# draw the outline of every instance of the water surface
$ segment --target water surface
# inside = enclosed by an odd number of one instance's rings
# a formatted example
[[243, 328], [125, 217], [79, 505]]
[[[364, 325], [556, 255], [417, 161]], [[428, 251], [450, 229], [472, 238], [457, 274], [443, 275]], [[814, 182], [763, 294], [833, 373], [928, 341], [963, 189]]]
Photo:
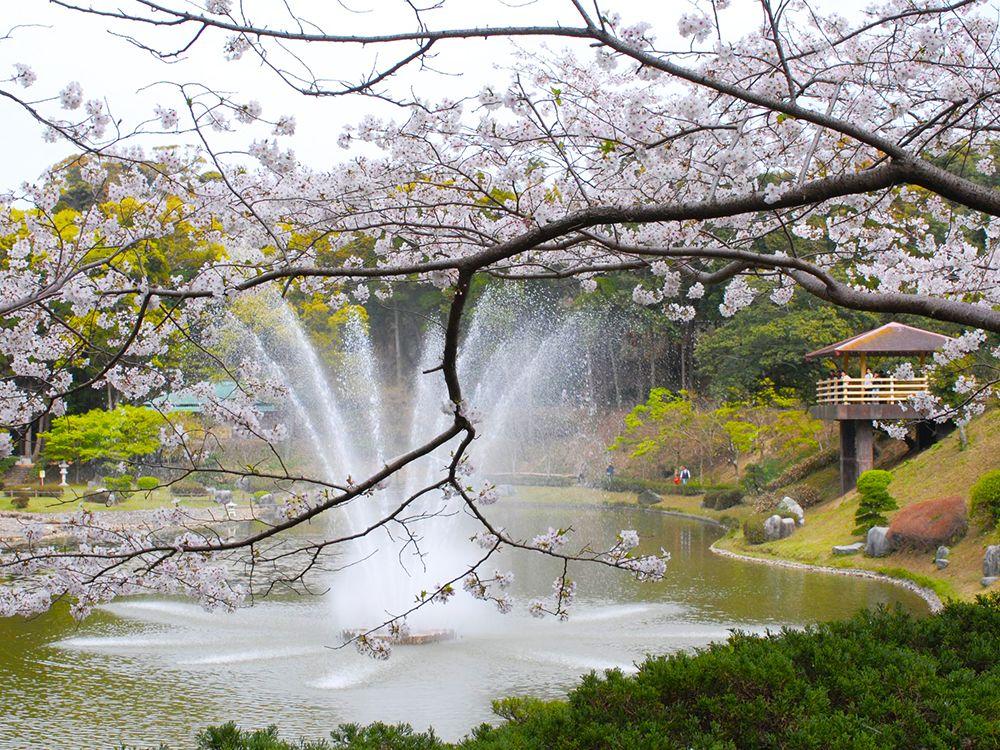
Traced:
[[396, 648], [389, 662], [375, 662], [351, 649], [332, 648], [340, 642], [328, 599], [303, 597], [275, 599], [235, 613], [208, 613], [191, 602], [161, 598], [118, 600], [78, 626], [62, 608], [37, 618], [0, 620], [0, 749], [109, 748], [124, 743], [145, 747], [164, 742], [175, 748], [190, 747], [196, 729], [234, 719], [246, 726], [279, 725], [286, 736], [321, 736], [341, 722], [406, 721], [421, 729], [431, 725], [447, 739], [457, 738], [482, 721], [491, 721], [490, 701], [511, 694], [560, 697], [586, 672], [616, 667], [630, 672], [645, 655], [693, 648], [725, 638], [733, 628], [758, 632], [848, 616], [861, 608], [895, 603], [915, 612], [926, 612], [926, 605], [913, 593], [882, 582], [771, 567], [722, 558], [708, 551], [721, 529], [692, 520], [641, 511], [519, 506], [511, 502], [494, 512], [515, 535], [572, 524], [579, 539], [609, 541], [622, 528], [635, 528], [673, 554], [664, 582], [640, 584], [617, 572], [591, 566], [576, 569], [579, 598], [569, 622], [538, 621], [526, 614], [528, 600], [547, 592], [558, 571], [553, 561], [520, 554], [497, 565], [516, 572], [515, 613], [500, 616], [487, 604], [444, 607], [460, 637], [448, 643]]

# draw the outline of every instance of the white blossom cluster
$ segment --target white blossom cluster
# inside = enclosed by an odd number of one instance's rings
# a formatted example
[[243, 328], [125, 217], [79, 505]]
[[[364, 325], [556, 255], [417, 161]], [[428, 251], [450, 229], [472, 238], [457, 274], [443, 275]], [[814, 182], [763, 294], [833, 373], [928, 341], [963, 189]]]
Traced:
[[[790, 3], [780, 29], [789, 54], [782, 61], [769, 32], [722, 33], [731, 4], [715, 0], [686, 7], [677, 24], [686, 49], [675, 55], [655, 48], [655, 28], [609, 14], [606, 23], [621, 44], [523, 54], [508, 81], [490, 84], [476, 99], [427, 101], [394, 112], [395, 119], [368, 116], [339, 135], [345, 162], [326, 169], [299, 162], [289, 140], [297, 129], [293, 114], [268, 115], [248, 91], [230, 98], [190, 89], [157, 105], [144, 120], [167, 132], [194, 127], [210, 146], [146, 150], [123, 136], [102, 97], [72, 81], [42, 82], [24, 62], [9, 67], [4, 89], [11, 97], [31, 86], [44, 137], [71, 142], [79, 157], [77, 182], [64, 170], [0, 196], [1, 295], [0, 452], [10, 451], [10, 436], [44, 413], [61, 414], [74, 388], [108, 388], [139, 404], [176, 385], [156, 364], [173, 345], [227, 315], [228, 308], [270, 277], [338, 305], [387, 295], [404, 276], [457, 296], [463, 267], [488, 256], [487, 271], [516, 275], [543, 269], [578, 275], [582, 292], [597, 291], [602, 265], [641, 270], [631, 298], [639, 305], [660, 305], [673, 320], [689, 321], [709, 282], [726, 285], [719, 311], [728, 317], [763, 299], [787, 305], [796, 287], [831, 279], [870, 300], [910, 298], [990, 313], [1000, 307], [1000, 219], [924, 187], [888, 184], [873, 190], [832, 190], [815, 200], [806, 189], [864, 179], [890, 162], [883, 147], [893, 143], [928, 170], [962, 152], [968, 169], [995, 171], [993, 123], [1000, 115], [995, 68], [1000, 49], [997, 15], [982, 2], [919, 13], [902, 0], [880, 0], [855, 17]], [[264, 442], [283, 441], [286, 431], [263, 418], [260, 402], [283, 399], [280, 384], [248, 365], [232, 398], [216, 399], [207, 383], [183, 386], [205, 400], [208, 420], [231, 425], [239, 436]], [[238, 60], [254, 48], [277, 54], [263, 37], [231, 28], [232, 0], [202, 0], [186, 10], [227, 26], [211, 37], [228, 60]], [[22, 573], [58, 583], [30, 588], [28, 610], [70, 590], [85, 603], [123, 589], [125, 582], [87, 587], [68, 564]], [[173, 243], [199, 252], [197, 273], [155, 275], [134, 250]], [[934, 356], [938, 370], [973, 357], [997, 360], [1000, 351], [984, 352], [986, 334], [970, 329]], [[983, 408], [989, 379], [968, 372], [954, 382], [960, 422]], [[178, 563], [172, 573], [224, 600], [218, 579]], [[661, 576], [665, 559], [624, 557], [619, 561], [640, 578]], [[725, 271], [735, 251], [771, 255], [776, 263]], [[565, 547], [566, 531], [551, 529], [527, 545], [547, 553]], [[184, 431], [163, 430], [164, 448], [200, 454]], [[72, 317], [101, 332], [110, 354], [64, 323]], [[935, 418], [950, 418], [940, 399], [920, 395], [912, 405]], [[81, 212], [60, 207], [69, 189], [83, 191], [92, 207]], [[799, 258], [824, 279], [787, 267], [791, 238]], [[477, 423], [468, 404], [448, 403], [445, 413]], [[319, 498], [302, 496], [285, 505], [289, 519]], [[655, 60], [688, 68], [689, 76], [665, 75]], [[264, 129], [232, 150], [244, 127]], [[96, 364], [103, 370], [92, 383], [78, 375]], [[475, 542], [489, 550], [498, 540], [485, 532]], [[486, 491], [476, 501], [485, 507], [495, 496]], [[626, 52], [650, 55], [640, 66]], [[469, 477], [473, 467], [463, 460], [458, 473]], [[227, 148], [210, 148], [218, 131]], [[374, 247], [362, 259], [357, 242]]]

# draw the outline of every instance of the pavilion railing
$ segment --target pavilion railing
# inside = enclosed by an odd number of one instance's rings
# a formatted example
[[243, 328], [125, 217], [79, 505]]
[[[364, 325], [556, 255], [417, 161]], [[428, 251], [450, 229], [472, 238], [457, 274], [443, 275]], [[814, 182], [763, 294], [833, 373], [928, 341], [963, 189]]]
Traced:
[[910, 397], [928, 391], [928, 382], [926, 377], [903, 379], [883, 377], [869, 378], [841, 378], [837, 377], [817, 382], [817, 402], [837, 404], [872, 403], [895, 403], [908, 401]]

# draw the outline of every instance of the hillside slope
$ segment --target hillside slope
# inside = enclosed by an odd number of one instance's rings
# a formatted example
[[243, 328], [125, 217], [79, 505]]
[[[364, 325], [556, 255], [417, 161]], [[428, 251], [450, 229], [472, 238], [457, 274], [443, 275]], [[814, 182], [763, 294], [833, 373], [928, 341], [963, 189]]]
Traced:
[[[966, 537], [952, 547], [949, 567], [940, 572], [933, 564], [933, 553], [911, 553], [897, 552], [885, 558], [875, 559], [863, 556], [837, 557], [832, 554], [831, 546], [863, 540], [851, 534], [858, 502], [858, 495], [853, 492], [806, 510], [806, 525], [789, 538], [759, 545], [747, 545], [740, 531], [719, 542], [718, 547], [757, 557], [777, 557], [820, 565], [865, 568], [915, 580], [919, 583], [933, 588], [942, 596], [968, 599], [984, 591], [980, 584], [984, 548], [989, 544], [1000, 544], [1000, 529], [985, 530], [973, 522]], [[901, 508], [918, 501], [947, 496], [960, 495], [968, 502], [970, 487], [983, 472], [1000, 467], [1000, 410], [994, 409], [968, 425], [969, 447], [961, 450], [957, 433], [951, 434], [933, 446], [892, 468], [894, 479], [889, 489]]]

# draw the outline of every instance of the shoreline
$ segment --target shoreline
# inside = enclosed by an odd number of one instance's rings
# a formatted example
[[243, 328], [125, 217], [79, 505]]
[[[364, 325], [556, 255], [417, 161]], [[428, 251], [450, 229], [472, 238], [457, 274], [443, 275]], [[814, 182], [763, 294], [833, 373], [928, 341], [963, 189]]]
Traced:
[[817, 565], [779, 558], [772, 559], [743, 554], [716, 547], [717, 541], [710, 546], [710, 551], [717, 555], [746, 562], [750, 562], [786, 568], [883, 581], [904, 588], [918, 595], [927, 603], [931, 613], [937, 613], [943, 609], [944, 605], [939, 595], [930, 588], [924, 587], [909, 579], [896, 577], [875, 571], [858, 568], [843, 568]]
[[[728, 537], [724, 535], [710, 545], [709, 549], [713, 554], [740, 561], [827, 574], [855, 577], [886, 582], [911, 591], [925, 601], [931, 613], [939, 612], [944, 605], [939, 595], [934, 591], [911, 580], [861, 568], [843, 568], [811, 564], [782, 558], [765, 558], [736, 552], [718, 547], [718, 543]], [[728, 530], [727, 526], [717, 519], [689, 512], [628, 503], [559, 503], [558, 507], [582, 509], [598, 508], [603, 509], [638, 510], [644, 512], [651, 512], [695, 521]], [[47, 527], [48, 533], [39, 541], [50, 544], [57, 543], [60, 536], [58, 529], [66, 520], [56, 513], [43, 520], [33, 513], [16, 511], [0, 511], [0, 521], [14, 522], [18, 532], [25, 526], [40, 524]], [[236, 513], [222, 517], [216, 516], [211, 508], [188, 509], [203, 512], [190, 515], [192, 522], [210, 523], [241, 522], [257, 520], [254, 510], [250, 506], [239, 508]], [[0, 524], [0, 544], [12, 548], [22, 546], [25, 540], [16, 538], [21, 534], [11, 534], [12, 529]], [[133, 521], [149, 519], [150, 510], [120, 511], [125, 520]], [[548, 503], [517, 499], [518, 504], [539, 508], [552, 506]], [[127, 528], [134, 524], [125, 523], [120, 527]]]
[[[861, 568], [843, 568], [813, 564], [781, 558], [763, 558], [719, 548], [717, 544], [728, 537], [724, 535], [710, 545], [709, 549], [713, 554], [736, 560], [785, 568], [820, 573], [868, 579], [888, 583], [905, 589], [917, 595], [926, 603], [931, 614], [941, 611], [945, 605], [936, 592], [911, 580]], [[591, 508], [596, 507], [608, 509], [637, 510], [682, 518], [697, 521], [724, 529], [728, 531], [728, 527], [717, 519], [688, 512], [628, 503], [617, 504], [607, 503], [593, 505], [582, 503], [565, 503], [559, 507], [582, 508]], [[520, 500], [521, 504], [537, 507], [546, 506], [550, 504]]]

